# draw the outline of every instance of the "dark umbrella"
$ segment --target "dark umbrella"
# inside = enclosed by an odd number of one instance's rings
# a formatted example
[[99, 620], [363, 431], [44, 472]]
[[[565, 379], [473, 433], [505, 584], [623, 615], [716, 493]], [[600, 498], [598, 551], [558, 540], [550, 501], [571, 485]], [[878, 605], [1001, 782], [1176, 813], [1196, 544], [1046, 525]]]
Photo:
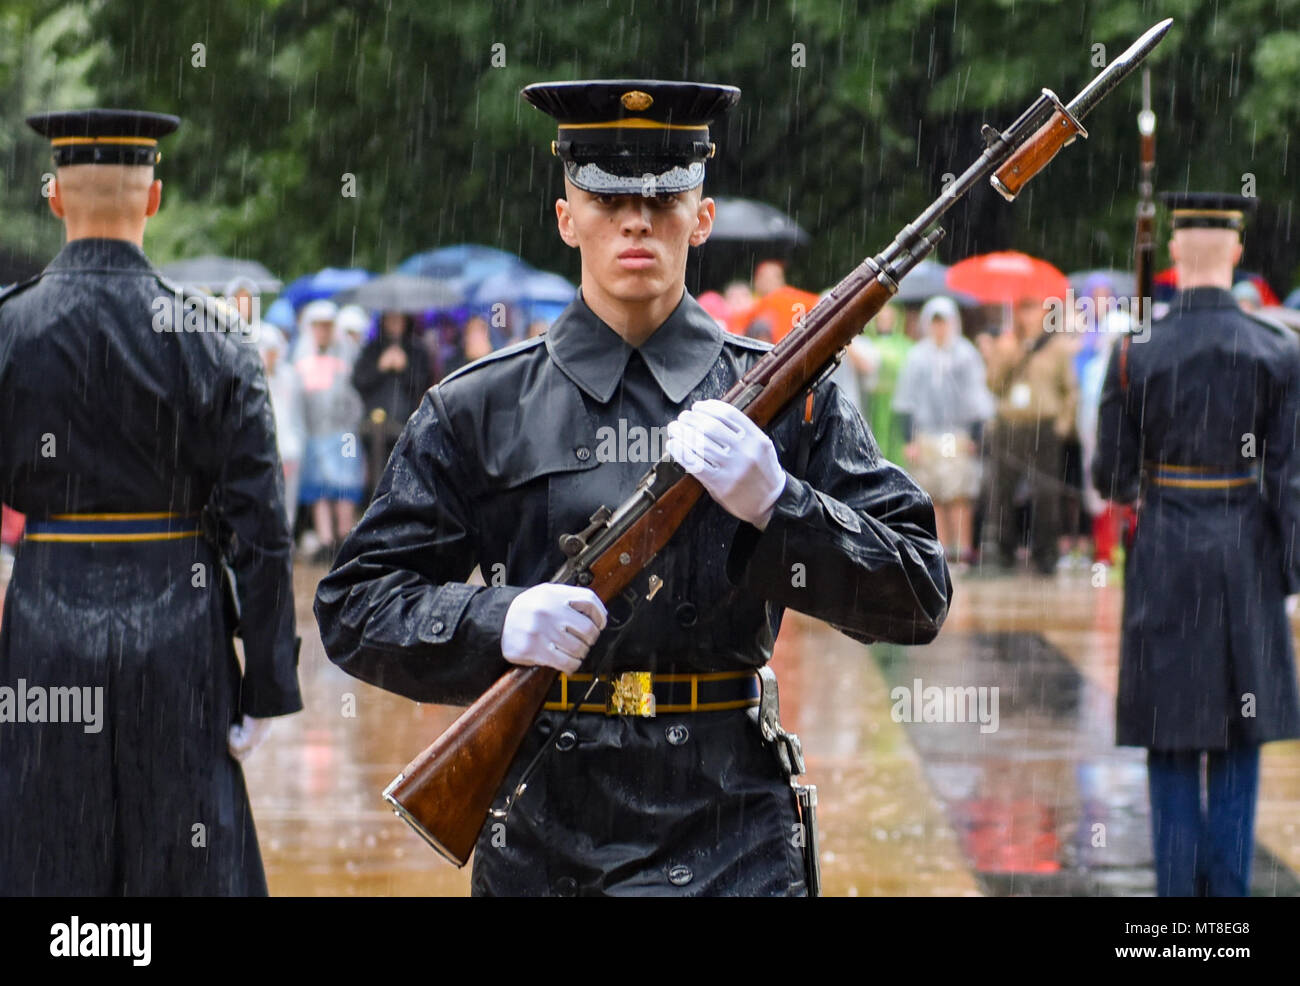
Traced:
[[793, 219], [777, 209], [764, 203], [740, 198], [715, 197], [715, 219], [709, 241], [763, 242], [776, 244], [801, 245], [809, 241], [810, 237]]
[[961, 305], [972, 306], [977, 303], [971, 295], [948, 288], [946, 279], [948, 267], [936, 261], [927, 259], [922, 261], [900, 281], [900, 286], [894, 300], [907, 304], [923, 303], [933, 297], [941, 295], [947, 296]]
[[281, 281], [259, 262], [212, 255], [205, 255], [168, 264], [160, 268], [160, 272], [167, 278], [185, 287], [202, 288], [214, 291], [220, 291], [237, 278], [253, 282], [261, 293], [277, 292], [281, 287]]
[[372, 311], [391, 311], [409, 313], [419, 313], [430, 309], [451, 307], [463, 301], [461, 294], [445, 282], [430, 278], [398, 273], [393, 273], [379, 277], [343, 291], [334, 297], [339, 304], [353, 304]]

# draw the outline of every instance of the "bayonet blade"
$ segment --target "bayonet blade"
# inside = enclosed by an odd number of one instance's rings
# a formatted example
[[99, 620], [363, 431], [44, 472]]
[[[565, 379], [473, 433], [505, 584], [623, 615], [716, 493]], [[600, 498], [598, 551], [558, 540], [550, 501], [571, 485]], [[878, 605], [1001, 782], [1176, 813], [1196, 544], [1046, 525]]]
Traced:
[[1149, 29], [1099, 74], [1069, 103], [1067, 108], [1075, 118], [1081, 120], [1111, 91], [1130, 74], [1150, 53], [1168, 31], [1173, 22], [1172, 18], [1167, 18]]

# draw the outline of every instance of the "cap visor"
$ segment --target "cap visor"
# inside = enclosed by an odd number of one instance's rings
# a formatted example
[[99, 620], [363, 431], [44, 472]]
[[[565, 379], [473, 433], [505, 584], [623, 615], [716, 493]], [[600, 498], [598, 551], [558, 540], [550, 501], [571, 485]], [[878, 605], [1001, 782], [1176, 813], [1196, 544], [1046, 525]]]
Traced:
[[593, 163], [581, 163], [567, 159], [564, 163], [565, 174], [574, 185], [593, 194], [639, 194], [650, 196], [682, 192], [701, 185], [704, 179], [704, 165], [698, 162], [682, 166], [675, 166], [665, 171], [648, 170], [642, 173], [622, 175], [615, 174]]

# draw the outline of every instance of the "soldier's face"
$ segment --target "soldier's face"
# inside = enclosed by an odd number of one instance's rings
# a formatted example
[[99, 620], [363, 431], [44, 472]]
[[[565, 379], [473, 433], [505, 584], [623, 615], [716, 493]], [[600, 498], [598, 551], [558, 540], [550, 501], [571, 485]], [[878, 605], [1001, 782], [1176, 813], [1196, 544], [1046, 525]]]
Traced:
[[670, 195], [646, 197], [639, 194], [619, 195], [594, 195], [565, 180], [567, 199], [556, 200], [558, 230], [565, 243], [581, 250], [583, 283], [594, 281], [610, 296], [626, 302], [642, 302], [670, 293], [681, 295], [689, 246], [698, 246], [706, 240], [713, 225], [714, 201], [702, 195], [700, 188]]

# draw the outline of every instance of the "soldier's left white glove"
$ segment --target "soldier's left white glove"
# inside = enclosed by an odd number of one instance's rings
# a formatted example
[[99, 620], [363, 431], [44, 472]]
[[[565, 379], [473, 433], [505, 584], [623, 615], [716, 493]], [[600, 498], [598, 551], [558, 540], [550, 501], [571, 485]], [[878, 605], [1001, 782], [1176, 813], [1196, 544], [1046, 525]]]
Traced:
[[698, 479], [710, 496], [730, 514], [762, 530], [766, 528], [775, 504], [785, 487], [786, 477], [771, 439], [740, 410], [721, 400], [698, 401], [666, 426], [665, 450], [690, 474]]
[[242, 762], [267, 737], [271, 724], [271, 719], [249, 717], [245, 715], [238, 721], [231, 725], [228, 736], [228, 749], [234, 759]]
[[1285, 607], [1287, 615], [1291, 615], [1295, 613], [1298, 599], [1300, 599], [1296, 594], [1285, 597]]

